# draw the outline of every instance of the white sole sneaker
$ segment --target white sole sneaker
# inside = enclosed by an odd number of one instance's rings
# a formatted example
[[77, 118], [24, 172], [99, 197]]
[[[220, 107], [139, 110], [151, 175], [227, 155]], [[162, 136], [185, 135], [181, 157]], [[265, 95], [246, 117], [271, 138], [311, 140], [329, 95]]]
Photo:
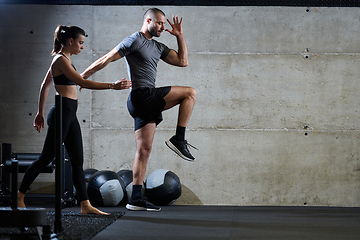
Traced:
[[160, 208], [150, 208], [138, 206], [132, 205], [131, 204], [127, 204], [126, 206], [126, 210], [127, 209], [131, 211], [159, 211], [162, 209]]
[[195, 160], [190, 158], [189, 158], [184, 155], [172, 144], [170, 140], [166, 141], [165, 140], [165, 144], [179, 156], [185, 160], [193, 162]]

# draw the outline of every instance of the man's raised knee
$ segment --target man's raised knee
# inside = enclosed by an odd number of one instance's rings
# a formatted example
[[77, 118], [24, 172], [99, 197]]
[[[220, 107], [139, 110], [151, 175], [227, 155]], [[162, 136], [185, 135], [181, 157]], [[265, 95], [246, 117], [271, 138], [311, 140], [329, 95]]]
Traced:
[[189, 95], [194, 101], [195, 102], [196, 101], [197, 93], [197, 92], [194, 88], [190, 87], [190, 90]]

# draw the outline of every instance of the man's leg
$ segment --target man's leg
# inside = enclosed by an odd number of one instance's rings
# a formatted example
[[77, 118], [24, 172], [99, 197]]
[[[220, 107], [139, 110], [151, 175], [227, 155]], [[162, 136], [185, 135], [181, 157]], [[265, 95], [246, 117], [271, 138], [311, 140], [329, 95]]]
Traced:
[[127, 209], [132, 210], [158, 211], [161, 209], [154, 206], [143, 198], [141, 193], [142, 189], [142, 185], [144, 180], [148, 159], [150, 155], [154, 136], [156, 128], [156, 122], [152, 122], [135, 131], [136, 148], [136, 152], [134, 160], [133, 169], [133, 189], [131, 198], [128, 203], [126, 207]]
[[196, 94], [197, 96], [196, 90], [190, 87], [186, 87], [172, 86], [170, 91], [164, 98], [166, 105], [164, 109], [165, 110], [169, 109], [179, 104], [180, 104], [179, 109], [177, 126], [186, 127], [192, 112], [194, 104], [195, 104], [196, 100]]
[[190, 87], [186, 87], [172, 86], [170, 91], [164, 98], [166, 105], [164, 110], [170, 109], [180, 103], [179, 109], [177, 126], [176, 131], [176, 135], [172, 137], [169, 141], [166, 141], [166, 145], [170, 148], [181, 157], [192, 162], [195, 158], [191, 154], [187, 147], [188, 143], [185, 139], [185, 130], [193, 109], [193, 107], [196, 101], [196, 94], [197, 96], [196, 90]]
[[142, 185], [145, 176], [148, 158], [149, 158], [151, 152], [153, 140], [156, 128], [156, 123], [152, 122], [135, 131], [135, 133], [136, 147], [137, 147], [134, 161], [133, 170], [133, 184], [136, 185]]

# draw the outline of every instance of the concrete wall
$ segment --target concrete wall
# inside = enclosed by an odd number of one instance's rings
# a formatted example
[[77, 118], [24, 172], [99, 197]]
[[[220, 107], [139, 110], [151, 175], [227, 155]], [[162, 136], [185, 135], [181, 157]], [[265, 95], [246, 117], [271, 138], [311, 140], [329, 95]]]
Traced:
[[[157, 86], [170, 85], [192, 85], [198, 92], [198, 99], [188, 127], [187, 140], [200, 149], [191, 151], [197, 160], [193, 163], [187, 162], [176, 156], [163, 143], [174, 134], [177, 115], [177, 108], [164, 112], [164, 122], [158, 126], [148, 167], [147, 175], [159, 168], [172, 169], [180, 178], [183, 185], [183, 194], [176, 204], [283, 205], [305, 205], [360, 206], [360, 153], [359, 146], [360, 128], [358, 96], [359, 90], [359, 8], [353, 8], [234, 7], [161, 7], [169, 16], [176, 14], [184, 17], [183, 26], [188, 46], [190, 65], [186, 68], [177, 68], [159, 62]], [[78, 25], [84, 28], [89, 36], [86, 40], [84, 51], [72, 60], [81, 73], [89, 64], [116, 46], [123, 38], [140, 29], [144, 12], [148, 6], [70, 6], [0, 5], [0, 73], [0, 117], [1, 121], [0, 142], [11, 142], [15, 152], [41, 152], [45, 131], [39, 134], [31, 127], [37, 108], [38, 89], [51, 60], [52, 36], [56, 25]], [[79, 95], [79, 107], [78, 116], [82, 126], [85, 156], [85, 167], [114, 170], [131, 169], [135, 150], [133, 131], [133, 122], [126, 109], [127, 91], [96, 91], [84, 90]], [[125, 60], [121, 59], [94, 75], [92, 79], [98, 81], [113, 81], [127, 76]], [[159, 40], [177, 50], [176, 40], [166, 32]], [[52, 91], [46, 108], [54, 103]]]

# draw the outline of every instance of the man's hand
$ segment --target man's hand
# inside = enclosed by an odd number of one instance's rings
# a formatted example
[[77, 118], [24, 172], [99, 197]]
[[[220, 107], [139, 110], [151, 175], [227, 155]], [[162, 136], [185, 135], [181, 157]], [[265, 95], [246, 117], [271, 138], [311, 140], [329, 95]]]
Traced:
[[173, 14], [173, 22], [172, 24], [168, 18], [167, 20], [170, 25], [171, 25], [172, 29], [173, 30], [165, 29], [165, 31], [166, 31], [173, 35], [177, 37], [183, 33], [182, 30], [182, 26], [181, 26], [183, 18], [180, 19], [180, 23], [179, 20], [179, 19], [177, 15], [175, 17]]
[[167, 56], [164, 61], [167, 63], [175, 66], [184, 67], [188, 66], [188, 55], [187, 48], [183, 33], [182, 26], [181, 26], [183, 18], [182, 17], [179, 22], [179, 17], [176, 14], [176, 16], [173, 15], [173, 23], [172, 23], [167, 19], [168, 23], [172, 26], [172, 30], [167, 29], [164, 31], [168, 31], [168, 32], [176, 37], [178, 45], [178, 51], [176, 51], [172, 49]]

